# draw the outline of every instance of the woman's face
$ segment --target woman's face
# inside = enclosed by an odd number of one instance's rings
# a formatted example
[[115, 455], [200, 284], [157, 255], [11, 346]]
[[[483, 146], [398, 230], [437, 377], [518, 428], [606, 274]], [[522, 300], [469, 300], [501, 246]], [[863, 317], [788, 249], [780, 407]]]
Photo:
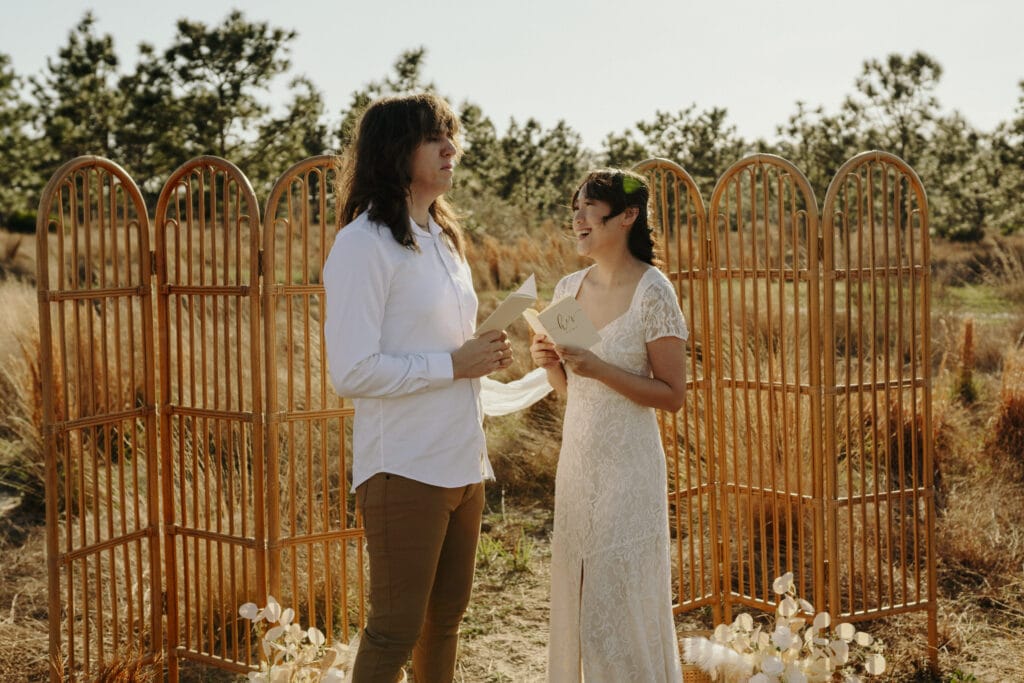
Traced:
[[443, 135], [431, 137], [421, 142], [413, 152], [410, 162], [410, 190], [413, 196], [431, 202], [452, 187], [453, 175], [457, 154], [457, 148], [450, 136]]
[[627, 249], [626, 238], [628, 231], [628, 226], [625, 222], [630, 213], [628, 210], [614, 217], [604, 220], [611, 212], [611, 206], [605, 201], [587, 198], [584, 187], [580, 189], [573, 206], [573, 230], [576, 238], [577, 254], [590, 257], [620, 249]]

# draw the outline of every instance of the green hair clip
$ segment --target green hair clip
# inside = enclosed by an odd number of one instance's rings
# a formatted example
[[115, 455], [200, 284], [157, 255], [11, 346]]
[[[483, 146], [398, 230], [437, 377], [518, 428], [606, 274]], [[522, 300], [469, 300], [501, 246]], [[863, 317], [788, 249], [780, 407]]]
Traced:
[[622, 182], [625, 194], [630, 195], [642, 187], [643, 184], [641, 180], [629, 175], [623, 175]]

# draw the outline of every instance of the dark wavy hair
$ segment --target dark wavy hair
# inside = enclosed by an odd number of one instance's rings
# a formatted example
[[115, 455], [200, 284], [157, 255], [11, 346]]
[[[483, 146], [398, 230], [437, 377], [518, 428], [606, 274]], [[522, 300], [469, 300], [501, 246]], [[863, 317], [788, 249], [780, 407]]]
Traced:
[[658, 254], [658, 247], [649, 215], [650, 190], [647, 181], [643, 176], [631, 171], [611, 168], [591, 170], [578, 186], [572, 197], [572, 207], [574, 211], [578, 208], [578, 197], [582, 191], [587, 198], [602, 201], [610, 205], [611, 212], [601, 220], [604, 222], [623, 213], [628, 207], [636, 208], [638, 213], [628, 235], [628, 248], [635, 258], [651, 265], [660, 265]]
[[[340, 225], [346, 225], [367, 209], [371, 220], [388, 226], [395, 240], [400, 244], [414, 251], [418, 249], [411, 230], [407, 203], [412, 179], [410, 166], [413, 153], [422, 142], [440, 136], [449, 136], [458, 145], [459, 119], [443, 99], [430, 93], [380, 98], [370, 104], [361, 116], [355, 139], [343, 157], [342, 171], [339, 175], [339, 194], [344, 200]], [[464, 237], [453, 208], [442, 195], [429, 206], [429, 212], [439, 226], [454, 251], [464, 258]]]

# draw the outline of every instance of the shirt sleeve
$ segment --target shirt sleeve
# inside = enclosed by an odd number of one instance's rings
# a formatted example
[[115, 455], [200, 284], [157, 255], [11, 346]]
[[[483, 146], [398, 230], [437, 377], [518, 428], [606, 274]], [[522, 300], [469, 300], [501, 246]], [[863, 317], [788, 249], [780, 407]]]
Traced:
[[641, 313], [646, 343], [667, 336], [677, 337], [685, 341], [688, 337], [688, 328], [680, 308], [674, 291], [670, 283], [665, 278], [660, 278], [647, 287], [641, 302]]
[[452, 355], [443, 352], [390, 355], [381, 352], [382, 327], [394, 265], [390, 263], [379, 242], [370, 234], [358, 231], [346, 236], [343, 230], [336, 238], [323, 271], [325, 291], [325, 310], [324, 333], [329, 372], [333, 387], [339, 395], [354, 398], [382, 398], [412, 394], [450, 384], [453, 380]]

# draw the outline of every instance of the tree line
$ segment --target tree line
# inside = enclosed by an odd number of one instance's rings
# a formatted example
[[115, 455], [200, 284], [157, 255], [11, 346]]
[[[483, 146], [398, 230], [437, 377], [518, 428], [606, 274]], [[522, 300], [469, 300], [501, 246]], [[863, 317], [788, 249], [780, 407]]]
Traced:
[[[426, 52], [422, 47], [401, 53], [391, 73], [352, 93], [346, 107], [336, 114], [326, 112], [322, 92], [305, 75], [292, 76], [288, 54], [297, 33], [251, 20], [234, 10], [218, 26], [180, 19], [171, 45], [162, 51], [143, 42], [133, 71], [122, 70], [112, 36], [97, 33], [95, 15], [87, 12], [40, 74], [24, 77], [13, 72], [9, 56], [0, 52], [0, 225], [31, 232], [42, 186], [61, 163], [84, 153], [109, 157], [127, 168], [151, 202], [164, 181], [179, 164], [203, 153], [231, 159], [248, 175], [261, 197], [288, 165], [312, 155], [344, 149], [365, 106], [377, 96], [440, 89], [422, 76]], [[598, 150], [585, 149], [580, 135], [563, 120], [548, 128], [535, 119], [513, 120], [502, 130], [472, 101], [453, 102], [463, 123], [465, 154], [454, 194], [469, 227], [513, 235], [541, 222], [565, 220], [566, 192], [589, 165], [628, 166], [651, 155], [669, 158], [686, 167], [708, 197], [715, 178], [742, 155], [753, 151], [780, 154], [805, 171], [820, 201], [833, 174], [846, 159], [864, 149], [882, 149], [900, 156], [919, 172], [928, 193], [936, 234], [956, 240], [978, 240], [988, 232], [1011, 233], [1024, 228], [1024, 211], [1017, 200], [1024, 192], [1024, 79], [1015, 110], [991, 132], [976, 130], [957, 112], [943, 110], [934, 94], [942, 75], [942, 65], [925, 53], [866, 60], [838, 112], [797, 101], [795, 113], [777, 127], [775, 140], [744, 140], [721, 107], [699, 110], [695, 104], [676, 112], [659, 112], [625, 130], [607, 134]], [[287, 79], [288, 100], [281, 112], [269, 107], [269, 86], [278, 79]]]

